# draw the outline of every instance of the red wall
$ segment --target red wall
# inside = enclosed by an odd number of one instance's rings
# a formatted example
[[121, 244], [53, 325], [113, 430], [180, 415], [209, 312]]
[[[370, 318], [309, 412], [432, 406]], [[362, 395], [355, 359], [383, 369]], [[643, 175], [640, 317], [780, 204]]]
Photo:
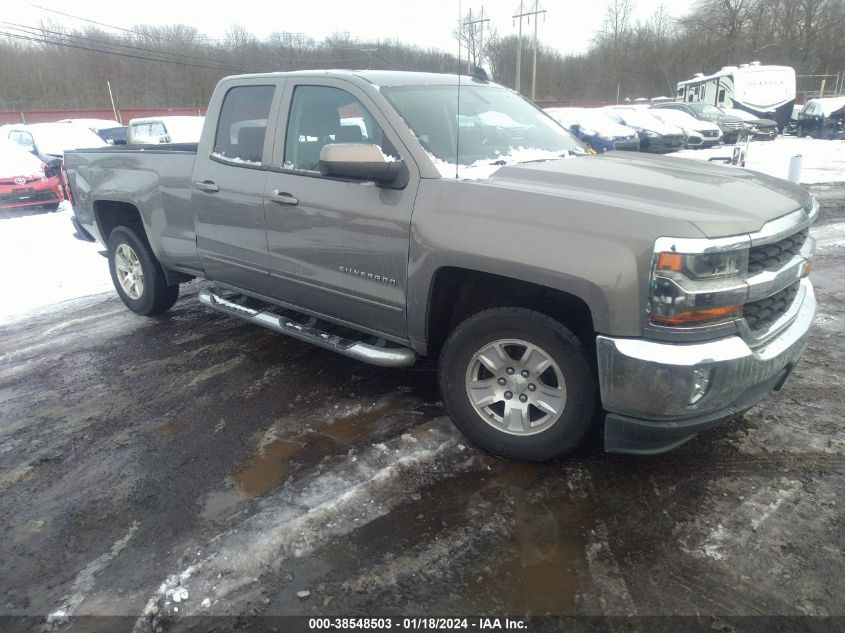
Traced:
[[[66, 110], [34, 110], [12, 111], [0, 111], [0, 124], [15, 123], [32, 123], [56, 121], [69, 118], [83, 118], [114, 119], [114, 112], [110, 109], [68, 109]], [[132, 107], [120, 109], [120, 114], [123, 125], [127, 124], [130, 119], [143, 117], [173, 115], [205, 115], [206, 108], [177, 107], [173, 108], [157, 108]]]

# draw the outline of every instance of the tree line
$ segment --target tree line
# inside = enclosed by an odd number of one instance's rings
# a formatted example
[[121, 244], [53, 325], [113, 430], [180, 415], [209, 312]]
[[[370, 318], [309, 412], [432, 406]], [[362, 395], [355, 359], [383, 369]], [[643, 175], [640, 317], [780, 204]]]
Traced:
[[[237, 73], [329, 68], [380, 69], [455, 72], [459, 65], [455, 53], [405, 44], [397, 40], [361, 41], [344, 32], [321, 40], [297, 33], [276, 33], [261, 40], [240, 26], [233, 26], [222, 40], [213, 40], [189, 25], [143, 26], [117, 30], [94, 24], [74, 30], [54, 21], [31, 26], [0, 21], [0, 110], [110, 107], [107, 79], [120, 106], [205, 106], [218, 79]], [[584, 53], [566, 55], [541, 42], [537, 50], [537, 99], [579, 102], [673, 95], [676, 82], [699, 72], [710, 73], [724, 66], [753, 61], [794, 66], [798, 75], [845, 75], [845, 0], [699, 0], [686, 15], [673, 19], [662, 6], [647, 20], [633, 20], [635, 0], [610, 0], [603, 24]], [[478, 27], [459, 27], [454, 30], [465, 51], [461, 67], [465, 73], [468, 59], [491, 70], [493, 80], [513, 88], [516, 74], [517, 36], [486, 32], [482, 43]], [[522, 41], [521, 92], [531, 94], [532, 42], [529, 36]]]

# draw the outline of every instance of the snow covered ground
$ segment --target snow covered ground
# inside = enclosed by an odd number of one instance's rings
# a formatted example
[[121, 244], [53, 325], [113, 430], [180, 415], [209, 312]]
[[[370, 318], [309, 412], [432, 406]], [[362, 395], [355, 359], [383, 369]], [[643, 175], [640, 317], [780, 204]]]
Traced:
[[[746, 159], [746, 168], [786, 179], [791, 157], [799, 154], [803, 156], [803, 167], [800, 182], [804, 184], [812, 184], [838, 182], [845, 182], [845, 141], [790, 137], [781, 136], [773, 141], [754, 141], [749, 144]], [[707, 160], [712, 157], [731, 156], [733, 145], [697, 150], [685, 150], [669, 154], [669, 156]]]
[[112, 284], [106, 259], [99, 254], [101, 246], [76, 239], [70, 220], [72, 212], [71, 206], [65, 202], [56, 213], [45, 212], [17, 217], [0, 218], [0, 262], [0, 290], [2, 297], [0, 304], [0, 325], [12, 321], [26, 314], [40, 311], [50, 305], [111, 290]]

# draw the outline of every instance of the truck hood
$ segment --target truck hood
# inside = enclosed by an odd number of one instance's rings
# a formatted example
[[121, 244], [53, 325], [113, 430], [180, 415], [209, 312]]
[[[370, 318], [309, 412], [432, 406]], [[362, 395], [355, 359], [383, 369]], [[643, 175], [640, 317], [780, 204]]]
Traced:
[[593, 205], [605, 205], [690, 222], [707, 237], [721, 237], [758, 231], [768, 221], [789, 213], [803, 206], [809, 199], [809, 193], [798, 185], [753, 171], [695, 160], [624, 152], [611, 152], [600, 155], [505, 166], [495, 172], [487, 181], [489, 185], [520, 189], [548, 195], [557, 195], [570, 200], [582, 200]]

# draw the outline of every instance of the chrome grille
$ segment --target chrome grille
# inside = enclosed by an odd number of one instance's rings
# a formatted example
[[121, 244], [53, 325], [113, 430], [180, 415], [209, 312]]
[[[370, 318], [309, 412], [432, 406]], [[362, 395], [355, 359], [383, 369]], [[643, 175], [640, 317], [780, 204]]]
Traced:
[[798, 281], [769, 297], [745, 304], [743, 311], [743, 315], [751, 331], [764, 331], [770, 328], [778, 318], [786, 312], [795, 300], [801, 282]]
[[750, 248], [749, 256], [748, 275], [752, 276], [767, 270], [772, 271], [778, 270], [800, 252], [808, 236], [809, 228], [799, 232], [773, 243]]

